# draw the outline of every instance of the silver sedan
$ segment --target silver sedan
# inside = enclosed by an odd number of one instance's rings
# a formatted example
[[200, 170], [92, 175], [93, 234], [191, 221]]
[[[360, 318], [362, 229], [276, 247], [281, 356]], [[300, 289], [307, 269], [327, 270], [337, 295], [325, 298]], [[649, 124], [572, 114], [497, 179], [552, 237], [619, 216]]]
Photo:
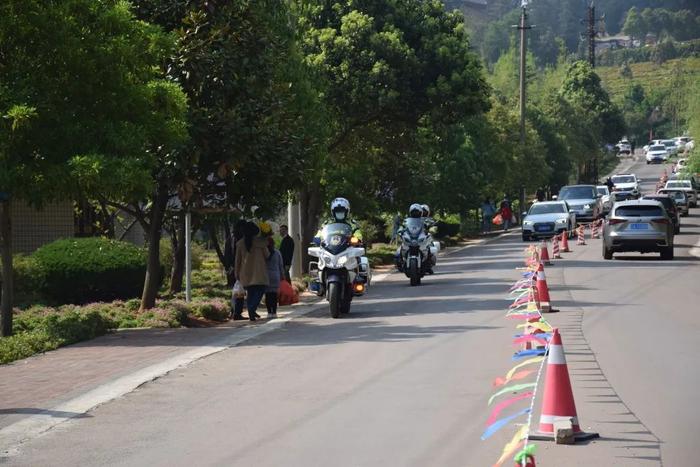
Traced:
[[664, 207], [660, 202], [652, 200], [633, 200], [616, 203], [603, 228], [603, 257], [607, 260], [612, 259], [615, 252], [637, 251], [643, 253], [656, 251], [661, 253], [661, 259], [669, 260], [673, 259], [674, 226]]
[[546, 201], [533, 204], [528, 212], [524, 214], [524, 219], [522, 225], [522, 235], [523, 241], [527, 241], [532, 238], [541, 237], [551, 237], [564, 231], [572, 231], [576, 224], [576, 216], [566, 201]]

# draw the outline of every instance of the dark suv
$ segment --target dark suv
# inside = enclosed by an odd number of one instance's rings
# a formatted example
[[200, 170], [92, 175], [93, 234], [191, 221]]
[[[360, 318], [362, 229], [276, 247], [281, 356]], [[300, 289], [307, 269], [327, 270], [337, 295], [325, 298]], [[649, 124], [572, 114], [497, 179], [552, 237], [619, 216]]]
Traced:
[[679, 210], [674, 199], [670, 195], [666, 194], [656, 194], [654, 195], [646, 195], [641, 198], [644, 200], [652, 200], [659, 201], [664, 207], [673, 224], [674, 228], [674, 234], [678, 234], [680, 230], [680, 215]]

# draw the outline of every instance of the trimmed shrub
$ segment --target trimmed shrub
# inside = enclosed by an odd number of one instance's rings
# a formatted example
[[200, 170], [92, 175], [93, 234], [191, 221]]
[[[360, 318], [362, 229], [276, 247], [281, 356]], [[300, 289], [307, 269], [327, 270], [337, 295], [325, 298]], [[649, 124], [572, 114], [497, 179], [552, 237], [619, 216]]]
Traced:
[[129, 243], [101, 238], [77, 238], [57, 240], [38, 249], [32, 256], [38, 270], [41, 293], [47, 298], [56, 303], [72, 303], [79, 304], [94, 301], [105, 301], [138, 297], [142, 290], [146, 269], [146, 254], [144, 250]]
[[191, 303], [191, 310], [194, 315], [202, 318], [214, 321], [227, 321], [230, 314], [230, 308], [227, 302], [220, 300], [209, 300], [205, 301], [197, 301]]

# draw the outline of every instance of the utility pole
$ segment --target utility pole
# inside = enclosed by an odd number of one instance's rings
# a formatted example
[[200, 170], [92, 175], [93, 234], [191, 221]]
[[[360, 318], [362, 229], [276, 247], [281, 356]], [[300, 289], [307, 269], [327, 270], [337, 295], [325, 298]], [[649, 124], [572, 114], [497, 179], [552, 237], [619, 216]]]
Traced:
[[588, 8], [588, 29], [587, 33], [588, 39], [588, 48], [589, 62], [593, 68], [595, 65], [595, 39], [597, 32], [595, 28], [595, 8], [594, 3], [592, 0]]
[[[519, 85], [519, 100], [520, 122], [520, 148], [524, 156], [525, 146], [525, 125], [526, 103], [526, 50], [527, 45], [526, 38], [526, 30], [533, 28], [527, 22], [527, 1], [523, 1], [521, 5], [521, 13], [519, 25], [513, 27], [517, 28], [520, 32], [520, 62]], [[521, 184], [519, 197], [520, 203], [520, 212], [524, 212], [525, 208], [525, 187]]]

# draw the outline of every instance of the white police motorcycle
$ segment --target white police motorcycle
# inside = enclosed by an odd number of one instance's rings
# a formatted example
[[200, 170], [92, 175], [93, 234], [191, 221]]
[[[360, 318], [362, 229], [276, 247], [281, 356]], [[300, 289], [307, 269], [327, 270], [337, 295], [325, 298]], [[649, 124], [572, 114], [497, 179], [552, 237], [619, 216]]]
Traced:
[[345, 223], [332, 223], [327, 225], [322, 229], [320, 237], [320, 246], [307, 248], [309, 255], [319, 259], [309, 263], [309, 272], [313, 278], [309, 288], [320, 296], [325, 296], [329, 303], [330, 313], [333, 318], [339, 318], [342, 313], [349, 313], [352, 297], [363, 295], [370, 283], [371, 275], [368, 261], [365, 257], [365, 248], [359, 246], [360, 242], [353, 234], [352, 227]]
[[405, 221], [404, 226], [399, 232], [401, 240], [399, 270], [402, 270], [410, 280], [410, 285], [415, 286], [420, 285], [422, 278], [433, 269], [436, 263], [436, 260], [440, 247], [438, 242], [434, 242], [432, 236], [425, 231], [425, 222], [424, 218], [407, 217]]

